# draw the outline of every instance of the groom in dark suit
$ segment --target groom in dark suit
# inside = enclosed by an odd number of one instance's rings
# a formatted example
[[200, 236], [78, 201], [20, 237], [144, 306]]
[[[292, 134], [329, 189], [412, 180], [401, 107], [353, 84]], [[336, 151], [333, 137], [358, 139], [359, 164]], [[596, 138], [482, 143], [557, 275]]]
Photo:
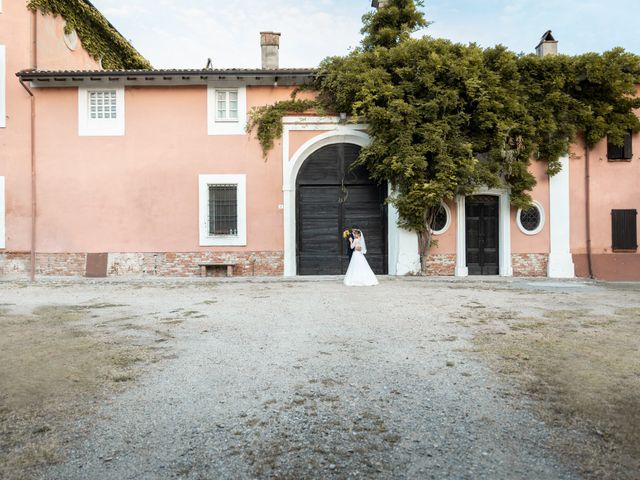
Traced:
[[357, 227], [353, 226], [349, 228], [349, 234], [346, 238], [348, 255], [349, 260], [350, 262], [353, 254], [353, 250], [351, 247], [351, 241], [355, 239], [353, 231], [357, 229]]

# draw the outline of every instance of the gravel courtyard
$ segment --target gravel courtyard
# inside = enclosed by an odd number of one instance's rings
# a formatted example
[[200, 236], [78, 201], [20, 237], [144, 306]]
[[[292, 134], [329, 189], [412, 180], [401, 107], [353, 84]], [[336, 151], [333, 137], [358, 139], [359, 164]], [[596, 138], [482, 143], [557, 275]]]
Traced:
[[475, 337], [491, 329], [503, 336], [513, 318], [542, 318], [549, 312], [587, 310], [593, 315], [612, 315], [621, 308], [633, 315], [640, 311], [640, 287], [522, 279], [469, 280], [404, 278], [383, 278], [377, 288], [345, 288], [336, 277], [309, 281], [262, 280], [251, 281], [79, 281], [46, 280], [34, 285], [18, 282], [0, 282], [0, 303], [5, 314], [28, 315], [40, 308], [73, 306], [79, 312], [73, 322], [103, 339], [125, 339], [130, 346], [151, 345], [161, 356], [138, 367], [143, 373], [97, 400], [91, 414], [74, 417], [59, 434], [64, 455], [43, 470], [41, 478], [56, 479], [371, 478], [494, 479], [583, 479], [583, 471], [557, 448], [558, 442], [577, 445], [588, 440], [584, 431], [552, 423], [536, 413], [532, 397], [521, 393], [521, 385], [498, 371], [474, 343]]

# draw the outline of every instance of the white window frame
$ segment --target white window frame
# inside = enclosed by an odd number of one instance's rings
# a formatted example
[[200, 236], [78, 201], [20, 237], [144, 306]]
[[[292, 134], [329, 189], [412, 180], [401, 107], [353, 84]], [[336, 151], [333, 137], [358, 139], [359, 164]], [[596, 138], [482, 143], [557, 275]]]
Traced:
[[437, 236], [438, 235], [442, 235], [447, 232], [450, 227], [452, 220], [452, 214], [450, 209], [446, 202], [441, 202], [441, 205], [444, 209], [447, 216], [447, 219], [445, 224], [443, 228], [437, 231], [433, 230], [432, 229], [432, 234]]
[[5, 45], [0, 45], [0, 128], [6, 128], [6, 100], [7, 102], [6, 93], [6, 49]]
[[[78, 89], [78, 100], [79, 136], [124, 136], [125, 132], [125, 91], [124, 87], [101, 88], [90, 88], [82, 87]], [[98, 91], [116, 91], [116, 119], [94, 119], [90, 118], [89, 93]]]
[[543, 230], [545, 223], [545, 212], [543, 206], [537, 201], [533, 199], [532, 206], [538, 209], [540, 216], [540, 222], [537, 228], [530, 231], [524, 228], [521, 222], [520, 216], [522, 211], [520, 207], [516, 213], [516, 222], [518, 227], [520, 231], [526, 235], [535, 235], [539, 233]]
[[[207, 102], [208, 108], [207, 120], [208, 124], [208, 135], [246, 135], [247, 111], [247, 100], [246, 87], [217, 87], [209, 86], [207, 90], [208, 94]], [[228, 92], [231, 91], [237, 91], [238, 115], [237, 119], [218, 119], [217, 114], [217, 96], [218, 92]], [[227, 109], [228, 107], [228, 95], [227, 97]]]
[[0, 249], [6, 248], [6, 238], [5, 215], [5, 177], [0, 175]]
[[[200, 246], [246, 246], [247, 242], [246, 187], [246, 174], [203, 174], [199, 176], [199, 228]], [[237, 221], [238, 231], [237, 235], [209, 235], [209, 185], [237, 185]]]
[[[216, 89], [216, 109], [215, 113], [216, 117], [216, 122], [238, 122], [239, 113], [238, 90], [236, 89]], [[230, 108], [230, 96], [232, 93], [236, 93], [236, 114], [234, 118], [230, 116], [231, 111]], [[225, 116], [220, 118], [219, 113], [220, 113], [219, 104], [219, 98], [220, 94], [224, 94], [225, 98], [224, 102], [225, 106]]]

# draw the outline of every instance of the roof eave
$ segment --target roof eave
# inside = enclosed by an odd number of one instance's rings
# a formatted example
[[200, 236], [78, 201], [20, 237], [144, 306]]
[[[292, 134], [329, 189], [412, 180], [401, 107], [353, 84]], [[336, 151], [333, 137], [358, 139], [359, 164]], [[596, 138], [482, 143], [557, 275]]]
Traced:
[[316, 71], [312, 69], [246, 70], [221, 70], [123, 71], [38, 71], [28, 70], [19, 72], [15, 74], [24, 81], [29, 81], [34, 86], [39, 87], [114, 86], [177, 86], [200, 85], [243, 85], [252, 86], [269, 85], [296, 86], [309, 84], [314, 80]]

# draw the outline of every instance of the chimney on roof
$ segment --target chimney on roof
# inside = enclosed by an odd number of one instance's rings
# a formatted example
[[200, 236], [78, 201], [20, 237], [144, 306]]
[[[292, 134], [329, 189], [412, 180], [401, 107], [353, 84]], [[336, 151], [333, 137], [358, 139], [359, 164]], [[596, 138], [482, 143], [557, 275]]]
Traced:
[[536, 48], [536, 52], [538, 56], [543, 57], [550, 55], [557, 55], [558, 51], [558, 43], [552, 35], [551, 30], [549, 30], [543, 34], [539, 43]]
[[261, 55], [262, 61], [262, 69], [274, 70], [279, 68], [279, 53], [280, 33], [272, 32], [260, 32], [261, 40], [261, 47], [262, 51]]
[[372, 0], [372, 7], [379, 9], [384, 7], [388, 4], [388, 0]]

